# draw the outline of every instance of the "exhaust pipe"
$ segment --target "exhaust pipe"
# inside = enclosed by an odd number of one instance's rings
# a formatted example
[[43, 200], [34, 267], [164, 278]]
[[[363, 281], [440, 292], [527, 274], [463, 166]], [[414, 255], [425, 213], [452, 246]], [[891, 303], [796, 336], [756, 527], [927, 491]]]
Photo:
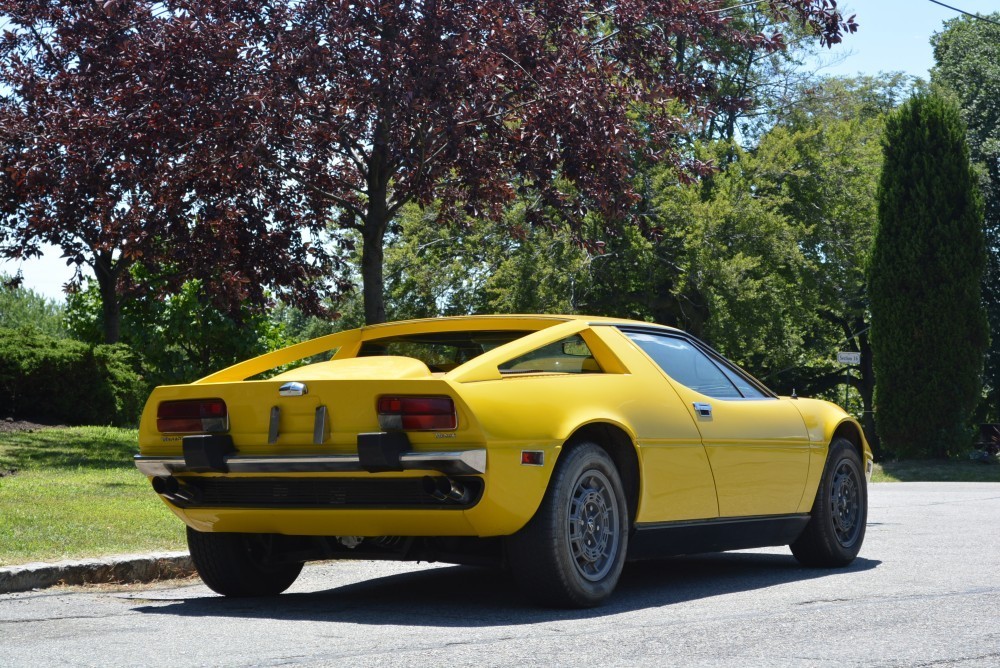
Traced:
[[445, 476], [425, 476], [423, 479], [424, 490], [434, 498], [440, 501], [444, 501], [450, 499], [460, 504], [468, 503], [471, 495], [465, 486], [458, 482]]
[[155, 492], [172, 501], [179, 501], [192, 504], [198, 504], [201, 500], [201, 491], [196, 488], [189, 485], [183, 484], [176, 478], [172, 476], [157, 476], [152, 478], [151, 483]]
[[193, 486], [180, 484], [178, 490], [175, 494], [174, 497], [179, 500], [191, 504], [199, 504], [202, 499], [202, 495], [201, 490]]
[[151, 483], [154, 490], [157, 494], [163, 495], [169, 497], [175, 495], [179, 490], [179, 484], [176, 478], [169, 476], [157, 476], [152, 478]]

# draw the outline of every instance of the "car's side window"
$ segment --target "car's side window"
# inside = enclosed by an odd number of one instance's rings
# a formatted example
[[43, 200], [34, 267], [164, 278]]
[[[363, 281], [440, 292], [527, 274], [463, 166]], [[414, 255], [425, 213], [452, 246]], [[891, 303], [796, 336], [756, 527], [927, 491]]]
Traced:
[[722, 370], [738, 389], [744, 398], [753, 399], [765, 399], [769, 397], [747, 381], [744, 377], [723, 365], [721, 365]]
[[574, 374], [601, 373], [602, 370], [583, 338], [577, 334], [568, 338], [547, 345], [499, 365], [498, 369], [503, 374], [552, 373], [570, 373]]
[[726, 374], [702, 352], [683, 338], [625, 331], [624, 333], [649, 355], [672, 379], [702, 394], [715, 398], [742, 398], [743, 396]]

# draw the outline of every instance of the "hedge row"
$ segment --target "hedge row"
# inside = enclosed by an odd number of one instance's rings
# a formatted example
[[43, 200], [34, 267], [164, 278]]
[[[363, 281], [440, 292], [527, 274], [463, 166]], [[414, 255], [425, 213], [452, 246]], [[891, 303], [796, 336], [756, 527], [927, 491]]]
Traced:
[[8, 416], [69, 424], [110, 425], [132, 425], [136, 423], [148, 390], [138, 371], [138, 360], [129, 347], [121, 344], [92, 346], [78, 341], [54, 338], [31, 328], [13, 329], [0, 328], [0, 419]]

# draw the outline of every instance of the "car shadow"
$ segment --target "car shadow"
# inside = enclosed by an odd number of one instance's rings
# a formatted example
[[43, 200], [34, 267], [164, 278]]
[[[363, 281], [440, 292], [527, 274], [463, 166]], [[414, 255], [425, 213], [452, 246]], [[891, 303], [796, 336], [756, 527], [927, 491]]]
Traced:
[[139, 613], [193, 617], [231, 617], [288, 621], [303, 620], [379, 625], [391, 624], [442, 627], [476, 627], [532, 624], [546, 621], [584, 619], [665, 606], [716, 596], [756, 590], [783, 584], [870, 570], [882, 562], [858, 558], [849, 567], [834, 570], [802, 568], [790, 555], [751, 553], [721, 553], [627, 563], [615, 593], [602, 607], [581, 610], [539, 609], [519, 593], [510, 574], [494, 569], [459, 566], [445, 567], [381, 577], [317, 592], [283, 594], [275, 598], [237, 599], [209, 596], [134, 608]]

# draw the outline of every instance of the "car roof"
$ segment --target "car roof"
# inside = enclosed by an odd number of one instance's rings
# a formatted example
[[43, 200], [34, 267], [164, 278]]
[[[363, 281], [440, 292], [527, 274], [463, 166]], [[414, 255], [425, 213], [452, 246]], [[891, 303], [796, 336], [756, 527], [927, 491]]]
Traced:
[[455, 329], [455, 325], [464, 325], [478, 329], [484, 326], [499, 326], [505, 329], [519, 328], [540, 329], [562, 322], [577, 321], [584, 321], [589, 324], [602, 326], [617, 325], [653, 328], [677, 332], [681, 331], [676, 328], [654, 323], [623, 318], [575, 314], [489, 314], [482, 315], [444, 316], [440, 317], [395, 321], [364, 326], [359, 329], [367, 333], [376, 334], [378, 329], [403, 328], [413, 331], [424, 329], [433, 331], [439, 328], [446, 329]]
[[641, 321], [600, 316], [535, 314], [513, 314], [509, 315], [478, 315], [442, 317], [390, 322], [365, 326], [324, 336], [264, 354], [214, 373], [195, 382], [200, 383], [240, 381], [271, 369], [335, 349], [356, 351], [362, 342], [430, 333], [472, 331], [519, 331], [527, 333], [516, 340], [477, 357], [451, 372], [450, 376], [457, 381], [483, 380], [497, 374], [494, 357], [510, 351], [510, 346], [525, 348], [524, 353], [550, 328], [564, 330], [568, 336], [590, 326], [623, 326], [681, 333], [678, 329]]

